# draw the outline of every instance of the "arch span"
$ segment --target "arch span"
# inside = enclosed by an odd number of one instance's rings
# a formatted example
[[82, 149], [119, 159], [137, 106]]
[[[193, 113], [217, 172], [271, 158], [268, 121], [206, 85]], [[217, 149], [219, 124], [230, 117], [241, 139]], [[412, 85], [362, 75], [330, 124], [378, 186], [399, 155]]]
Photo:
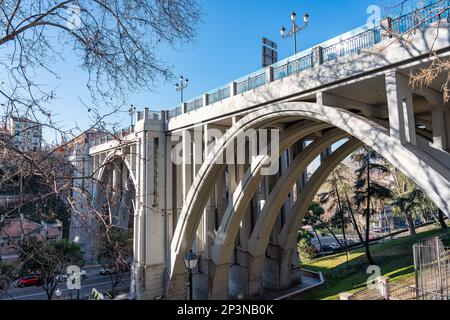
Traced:
[[217, 164], [229, 145], [234, 142], [240, 131], [252, 128], [256, 128], [276, 122], [283, 118], [289, 117], [296, 118], [306, 118], [327, 123], [344, 131], [371, 147], [383, 156], [397, 168], [410, 178], [449, 216], [450, 210], [450, 174], [444, 166], [416, 146], [412, 145], [402, 145], [400, 141], [390, 136], [387, 129], [373, 121], [339, 108], [314, 103], [298, 102], [285, 102], [261, 108], [238, 121], [216, 144], [204, 162], [197, 175], [189, 192], [178, 223], [171, 246], [172, 255], [171, 268], [171, 275], [184, 272], [184, 268], [182, 258], [192, 245], [202, 212], [207, 200], [207, 189], [216, 179], [222, 165]]

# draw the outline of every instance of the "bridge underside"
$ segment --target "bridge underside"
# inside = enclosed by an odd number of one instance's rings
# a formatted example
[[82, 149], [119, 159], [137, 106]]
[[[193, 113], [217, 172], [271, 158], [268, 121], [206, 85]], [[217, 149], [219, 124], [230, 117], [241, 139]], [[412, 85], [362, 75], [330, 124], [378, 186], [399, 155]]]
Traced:
[[[133, 290], [139, 291], [142, 298], [187, 299], [187, 275], [182, 258], [192, 249], [200, 255], [198, 270], [194, 275], [194, 299], [248, 299], [273, 297], [274, 292], [300, 286], [312, 275], [302, 269], [297, 250], [297, 234], [308, 208], [321, 186], [338, 164], [363, 145], [369, 146], [416, 183], [446, 215], [450, 217], [450, 108], [443, 103], [441, 88], [447, 75], [440, 76], [422, 90], [413, 90], [409, 85], [408, 75], [431, 62], [418, 52], [415, 62], [405, 58], [403, 63], [396, 61], [394, 65], [379, 63], [368, 73], [363, 55], [354, 65], [347, 61], [328, 66], [335, 74], [316, 69], [316, 76], [297, 75], [275, 82], [199, 111], [181, 115], [168, 123], [150, 118], [146, 111], [127, 142], [96, 150], [92, 154], [98, 167], [119, 150], [126, 163], [135, 186], [134, 215], [136, 277], [141, 279]], [[447, 29], [442, 34], [447, 50], [450, 46]], [[312, 89], [303, 88], [311, 82], [315, 82]], [[269, 138], [260, 137], [260, 132], [267, 132]], [[318, 166], [311, 175], [307, 174], [313, 166]], [[360, 67], [359, 74], [349, 74]], [[254, 157], [249, 156], [252, 150], [257, 150]], [[449, 52], [443, 51], [441, 55], [445, 58]], [[394, 57], [388, 54], [383, 60]]]

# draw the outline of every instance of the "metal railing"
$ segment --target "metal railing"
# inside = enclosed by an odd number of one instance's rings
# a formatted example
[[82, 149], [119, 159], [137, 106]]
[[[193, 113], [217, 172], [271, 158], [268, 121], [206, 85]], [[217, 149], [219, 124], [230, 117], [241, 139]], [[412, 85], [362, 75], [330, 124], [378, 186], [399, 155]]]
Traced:
[[260, 74], [241, 81], [237, 83], [236, 88], [237, 94], [240, 94], [247, 91], [255, 89], [266, 84], [266, 73], [264, 72]]
[[274, 68], [273, 72], [274, 80], [279, 80], [296, 73], [309, 69], [313, 67], [313, 55], [312, 53], [307, 55], [293, 61], [288, 62], [285, 64], [278, 67]]
[[340, 57], [353, 53], [360, 53], [363, 49], [372, 48], [377, 44], [381, 42], [381, 27], [378, 27], [365, 31], [350, 38], [341, 41], [337, 43], [324, 48], [323, 49], [323, 58], [324, 62], [335, 60]]
[[203, 96], [192, 101], [187, 103], [186, 108], [186, 112], [190, 112], [194, 111], [203, 107]]
[[420, 29], [432, 23], [437, 22], [445, 18], [448, 20], [450, 18], [449, 13], [449, 0], [441, 0], [419, 9], [401, 16], [392, 20], [391, 28], [393, 33], [401, 34], [406, 33], [412, 30]]
[[[391, 24], [389, 32], [400, 33], [404, 33], [413, 29], [419, 28], [441, 20], [446, 17], [450, 23], [450, 15], [448, 7], [450, 1], [446, 0], [437, 0], [436, 2], [398, 17], [391, 20]], [[337, 41], [337, 42], [322, 48], [323, 63], [329, 62], [350, 54], [361, 53], [362, 50], [372, 48], [382, 41], [382, 28], [380, 25], [373, 28], [366, 30], [348, 38]], [[274, 80], [278, 80], [313, 67], [314, 63], [314, 56], [312, 53], [281, 65], [274, 65], [274, 72], [273, 76]], [[236, 88], [236, 94], [240, 94], [261, 87], [267, 83], [266, 74], [265, 69], [255, 76], [250, 76], [246, 79], [238, 80]], [[231, 96], [229, 87], [215, 91], [209, 95], [208, 105], [228, 98]], [[193, 111], [203, 107], [203, 99], [197, 99], [188, 103], [187, 112]], [[169, 111], [169, 119], [181, 114]]]
[[449, 300], [449, 296], [436, 292], [422, 290], [415, 287], [410, 286], [406, 286], [398, 283], [389, 283], [389, 299], [392, 300]]
[[208, 95], [208, 105], [211, 104], [221, 101], [230, 97], [230, 86], [227, 86], [227, 87], [220, 89], [219, 89], [212, 93]]
[[148, 116], [148, 120], [160, 120], [160, 112], [158, 111], [149, 111]]
[[415, 277], [417, 289], [427, 294], [430, 293], [433, 295], [441, 295], [446, 297], [450, 297], [450, 253], [445, 248], [440, 238], [430, 238], [422, 241], [414, 245], [413, 249], [414, 257]]
[[180, 106], [174, 109], [168, 110], [167, 115], [168, 119], [170, 119], [178, 116], [182, 114], [182, 107]]

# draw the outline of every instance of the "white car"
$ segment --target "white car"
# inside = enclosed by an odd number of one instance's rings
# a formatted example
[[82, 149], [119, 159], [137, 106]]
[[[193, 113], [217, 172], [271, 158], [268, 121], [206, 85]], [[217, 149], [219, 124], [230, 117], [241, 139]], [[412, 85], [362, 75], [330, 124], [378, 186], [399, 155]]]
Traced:
[[[69, 275], [67, 274], [61, 274], [56, 277], [56, 280], [59, 282], [63, 282], [67, 281], [67, 279]], [[87, 277], [87, 272], [85, 270], [81, 270], [80, 273], [80, 278], [82, 279], [86, 279]]]

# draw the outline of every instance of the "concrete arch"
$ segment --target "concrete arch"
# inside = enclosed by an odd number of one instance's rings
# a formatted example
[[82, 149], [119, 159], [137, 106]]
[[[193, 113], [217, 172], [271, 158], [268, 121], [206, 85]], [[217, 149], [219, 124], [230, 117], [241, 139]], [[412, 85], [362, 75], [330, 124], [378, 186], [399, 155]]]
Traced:
[[272, 230], [282, 206], [293, 186], [300, 176], [306, 169], [311, 162], [323, 151], [334, 143], [347, 137], [349, 134], [338, 129], [335, 129], [328, 132], [323, 136], [319, 138], [306, 148], [294, 161], [282, 175], [270, 194], [262, 211], [257, 221], [250, 239], [248, 250], [252, 256], [259, 256], [264, 255], [269, 240], [269, 236]]
[[326, 106], [320, 104], [301, 102], [287, 102], [273, 105], [260, 109], [250, 114], [239, 121], [217, 142], [213, 150], [208, 156], [199, 171], [189, 192], [176, 229], [174, 239], [171, 245], [172, 256], [171, 267], [171, 274], [184, 273], [184, 268], [182, 258], [192, 245], [197, 227], [200, 220], [202, 211], [207, 201], [205, 194], [207, 189], [215, 180], [222, 167], [217, 162], [230, 144], [233, 143], [240, 131], [275, 122], [281, 118], [290, 117], [300, 117], [307, 118], [328, 123], [346, 132], [374, 149], [401, 171], [417, 183], [444, 212], [450, 214], [450, 174], [444, 166], [417, 147], [412, 145], [402, 145], [399, 140], [390, 136], [387, 129], [372, 121], [342, 109]]
[[[316, 140], [300, 153], [288, 169], [280, 178], [270, 194], [255, 226], [255, 231], [262, 230], [264, 225], [269, 230], [266, 234], [270, 234], [279, 212], [288, 194], [300, 175], [314, 159], [318, 156], [328, 147], [334, 143], [348, 136], [348, 134], [338, 129], [333, 129]], [[234, 196], [236, 200], [228, 208], [221, 225], [225, 228], [219, 232], [215, 239], [212, 251], [212, 260], [216, 266], [228, 264], [234, 251], [236, 237], [242, 217], [246, 212], [246, 208], [259, 182], [260, 182], [258, 169], [263, 160], [257, 159], [256, 165], [252, 165], [251, 171], [247, 173], [240, 185], [237, 189]], [[249, 242], [249, 262], [252, 276], [257, 279], [262, 272], [262, 262], [265, 252], [255, 254], [251, 248], [251, 242]], [[221, 298], [226, 297], [226, 292], [223, 292], [223, 284], [217, 282], [215, 268], [209, 276], [211, 292], [211, 298]], [[257, 243], [263, 243], [267, 247], [269, 239], [268, 237], [261, 241], [257, 238]], [[226, 266], [217, 277], [224, 278], [224, 274], [228, 274]], [[295, 141], [295, 135], [288, 131], [291, 140]], [[301, 131], [296, 135], [301, 138], [305, 131]], [[321, 124], [317, 124], [309, 129], [319, 128]], [[258, 288], [252, 288], [257, 292], [262, 291]], [[233, 224], [233, 220], [238, 220], [234, 223]]]
[[339, 163], [340, 163], [349, 155], [354, 151], [363, 145], [359, 140], [352, 138], [337, 150], [320, 165], [303, 189], [294, 205], [288, 214], [286, 222], [279, 234], [280, 236], [280, 246], [285, 250], [293, 249], [292, 246], [296, 239], [298, 230], [308, 209], [309, 205], [313, 200], [320, 188]]
[[[227, 263], [231, 253], [234, 248], [234, 243], [238, 229], [239, 224], [241, 221], [246, 209], [250, 203], [251, 199], [262, 179], [260, 171], [263, 166], [265, 166], [271, 157], [267, 156], [260, 156], [254, 160], [237, 187], [232, 197], [233, 201], [228, 206], [224, 214], [213, 244], [211, 258], [216, 265]], [[325, 123], [302, 122], [298, 125], [294, 125], [284, 132], [280, 138], [280, 142], [279, 151], [282, 152], [287, 149], [295, 143], [308, 135], [331, 126]]]
[[[132, 189], [135, 197], [136, 195], [136, 188], [137, 184], [131, 166], [129, 162], [126, 158], [121, 151], [114, 151], [109, 153], [105, 158], [98, 171], [97, 177], [97, 182], [94, 187], [92, 202], [93, 200], [93, 207], [98, 210], [100, 210], [100, 206], [104, 203], [104, 199], [100, 199], [101, 197], [105, 197], [105, 193], [102, 189], [102, 185], [106, 183], [109, 178], [111, 174], [111, 170], [110, 166], [116, 161], [123, 163], [129, 174], [128, 180], [132, 185]], [[127, 192], [124, 192], [123, 196], [129, 197], [131, 191], [127, 189]], [[112, 213], [110, 210], [110, 221], [113, 221]]]

